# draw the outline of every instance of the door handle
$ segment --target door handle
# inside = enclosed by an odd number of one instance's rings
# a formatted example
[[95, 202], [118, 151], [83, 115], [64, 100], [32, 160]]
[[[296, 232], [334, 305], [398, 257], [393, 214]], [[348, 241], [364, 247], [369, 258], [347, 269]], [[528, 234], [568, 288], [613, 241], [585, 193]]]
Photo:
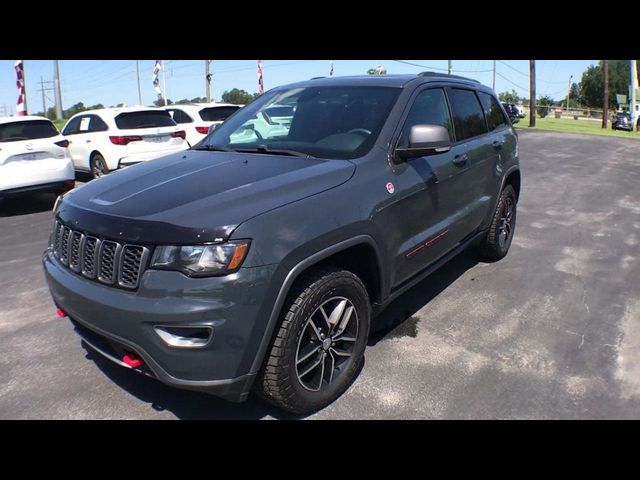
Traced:
[[453, 164], [459, 166], [463, 165], [467, 162], [468, 158], [468, 156], [467, 154], [464, 154], [460, 155], [456, 155], [453, 160]]
[[493, 142], [492, 145], [495, 149], [501, 149], [504, 144], [504, 142], [502, 141], [497, 141], [497, 140]]
[[87, 139], [86, 142], [87, 143], [91, 143], [91, 140]]

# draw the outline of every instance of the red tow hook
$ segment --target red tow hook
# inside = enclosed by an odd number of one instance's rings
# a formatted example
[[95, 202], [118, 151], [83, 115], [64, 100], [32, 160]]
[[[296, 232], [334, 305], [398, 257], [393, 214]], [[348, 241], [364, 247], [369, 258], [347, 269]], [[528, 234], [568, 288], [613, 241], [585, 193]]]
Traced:
[[142, 365], [142, 361], [135, 353], [129, 352], [122, 357], [122, 361], [127, 365], [132, 368], [136, 368]]
[[56, 311], [56, 316], [60, 318], [64, 318], [67, 317], [67, 313], [62, 309], [61, 308], [57, 308]]

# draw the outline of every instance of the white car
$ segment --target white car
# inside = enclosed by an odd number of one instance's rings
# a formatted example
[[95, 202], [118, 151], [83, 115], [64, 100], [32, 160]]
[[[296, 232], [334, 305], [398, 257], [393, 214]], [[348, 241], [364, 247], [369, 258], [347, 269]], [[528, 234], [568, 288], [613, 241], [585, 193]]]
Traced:
[[144, 107], [124, 107], [84, 111], [73, 116], [63, 128], [62, 133], [69, 142], [69, 149], [76, 170], [90, 172], [95, 179], [111, 171], [187, 149], [186, 132], [174, 122], [169, 113], [160, 109]]
[[176, 123], [186, 131], [186, 138], [190, 145], [192, 146], [201, 141], [211, 130], [219, 125], [228, 117], [237, 111], [242, 106], [225, 103], [206, 103], [204, 104], [175, 104], [168, 106], [162, 108], [168, 111]]
[[59, 194], [75, 188], [75, 174], [68, 148], [68, 142], [58, 131], [51, 121], [44, 117], [34, 116], [22, 116], [18, 117], [0, 117], [0, 198], [17, 193], [36, 191], [51, 192]]

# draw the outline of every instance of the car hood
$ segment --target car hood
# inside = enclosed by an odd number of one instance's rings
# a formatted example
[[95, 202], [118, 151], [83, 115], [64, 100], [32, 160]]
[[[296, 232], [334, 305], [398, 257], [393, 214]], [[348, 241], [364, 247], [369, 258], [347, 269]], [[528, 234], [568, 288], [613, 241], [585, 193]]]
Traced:
[[197, 151], [190, 150], [139, 164], [92, 181], [67, 194], [60, 206], [57, 215], [65, 223], [77, 229], [102, 237], [131, 242], [161, 244], [180, 244], [225, 241], [240, 223], [270, 210], [332, 188], [345, 182], [354, 174], [355, 165], [346, 160], [326, 160], [298, 157], [255, 154]]

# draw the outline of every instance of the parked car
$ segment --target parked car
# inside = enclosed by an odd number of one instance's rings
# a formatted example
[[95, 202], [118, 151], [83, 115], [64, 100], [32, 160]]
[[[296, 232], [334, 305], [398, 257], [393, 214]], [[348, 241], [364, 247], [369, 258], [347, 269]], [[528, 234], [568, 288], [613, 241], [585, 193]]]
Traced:
[[[234, 115], [191, 150], [127, 169], [63, 196], [55, 212], [55, 224], [43, 262], [48, 284], [59, 315], [68, 317], [83, 341], [110, 360], [176, 387], [203, 391], [235, 401], [245, 400], [252, 389], [268, 401], [288, 411], [306, 415], [330, 404], [349, 387], [362, 364], [372, 316], [467, 247], [475, 247], [482, 259], [499, 260], [506, 255], [513, 239], [521, 181], [516, 134], [493, 90], [473, 80], [428, 72], [416, 75], [355, 76], [315, 79], [272, 89]], [[247, 138], [237, 135], [272, 106], [284, 101], [295, 106], [287, 134]]]
[[633, 123], [629, 112], [618, 112], [613, 115], [611, 119], [611, 128], [614, 130], [620, 130], [633, 131]]
[[174, 121], [186, 131], [186, 139], [191, 146], [195, 145], [205, 137], [209, 132], [211, 128], [219, 125], [231, 115], [241, 108], [239, 105], [224, 103], [212, 103], [208, 104], [176, 104], [162, 108], [168, 111], [171, 115]]
[[27, 192], [52, 192], [58, 195], [74, 188], [75, 184], [75, 174], [68, 148], [68, 142], [59, 132], [50, 120], [44, 117], [36, 116], [23, 116], [19, 117], [0, 117], [0, 198]]
[[526, 115], [525, 111], [524, 106], [520, 105], [514, 105], [518, 113], [519, 118], [524, 118]]
[[520, 117], [520, 113], [515, 104], [503, 103], [502, 104], [508, 116], [512, 123], [516, 123], [519, 122]]
[[187, 149], [186, 132], [176, 124], [168, 112], [159, 109], [142, 107], [125, 107], [83, 111], [71, 117], [61, 132], [69, 140], [69, 148], [76, 170], [91, 173], [94, 179], [112, 171], [179, 151]]

